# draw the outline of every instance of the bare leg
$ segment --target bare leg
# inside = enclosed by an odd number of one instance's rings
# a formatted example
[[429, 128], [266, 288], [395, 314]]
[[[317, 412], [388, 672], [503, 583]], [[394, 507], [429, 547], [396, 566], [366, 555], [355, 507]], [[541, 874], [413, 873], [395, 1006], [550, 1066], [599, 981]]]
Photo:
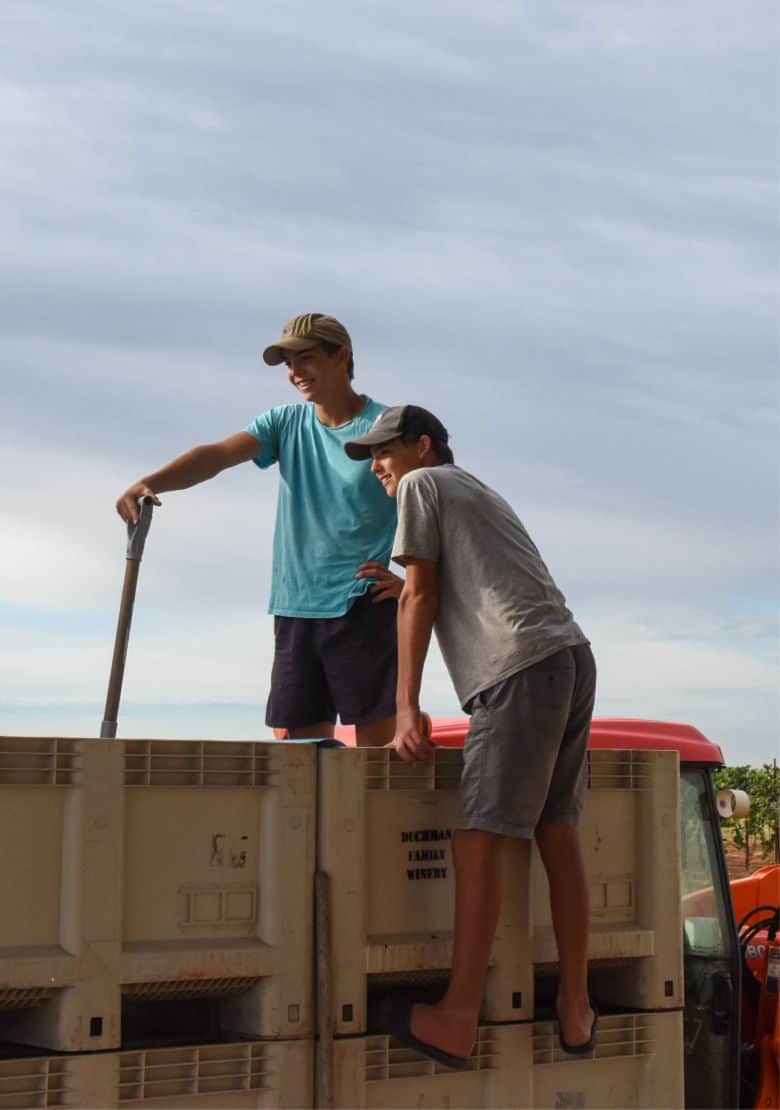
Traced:
[[384, 746], [394, 739], [395, 727], [395, 714], [369, 724], [355, 725], [357, 746], [378, 747]]
[[306, 726], [289, 730], [289, 739], [321, 739], [332, 738], [334, 734], [334, 724], [330, 722], [321, 722]]
[[568, 1044], [577, 1045], [588, 1042], [594, 1017], [589, 999], [587, 980], [587, 949], [589, 929], [589, 897], [579, 830], [576, 826], [551, 824], [537, 828], [535, 835], [549, 883], [553, 926], [557, 943], [559, 959], [559, 981], [556, 1006], [563, 1036]]
[[[393, 739], [395, 727], [395, 716], [391, 716], [369, 724], [356, 726], [356, 746], [384, 746]], [[334, 736], [335, 726], [330, 722], [322, 722], [287, 731], [290, 739], [319, 739], [330, 738]]]
[[457, 830], [452, 841], [456, 873], [454, 946], [452, 974], [444, 999], [434, 1005], [415, 1004], [412, 1011], [411, 1030], [417, 1038], [456, 1056], [467, 1057], [471, 1053], [475, 1039], [486, 974], [498, 919], [501, 897], [501, 857], [502, 837], [482, 830]]

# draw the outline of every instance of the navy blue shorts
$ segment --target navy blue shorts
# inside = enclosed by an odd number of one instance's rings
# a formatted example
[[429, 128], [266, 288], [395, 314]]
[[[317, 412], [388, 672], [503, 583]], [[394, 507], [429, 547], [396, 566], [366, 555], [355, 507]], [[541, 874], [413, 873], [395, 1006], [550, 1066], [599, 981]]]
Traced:
[[332, 618], [313, 618], [275, 617], [275, 655], [265, 723], [272, 728], [298, 729], [320, 722], [335, 722], [338, 716], [343, 724], [369, 724], [395, 714], [397, 671], [397, 601], [390, 599], [374, 603], [369, 593], [358, 597], [344, 616]]

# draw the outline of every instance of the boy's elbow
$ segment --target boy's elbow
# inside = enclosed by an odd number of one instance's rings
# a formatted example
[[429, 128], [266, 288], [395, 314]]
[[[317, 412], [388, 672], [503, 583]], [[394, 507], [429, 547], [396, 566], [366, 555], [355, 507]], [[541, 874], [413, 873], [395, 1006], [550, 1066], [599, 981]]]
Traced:
[[438, 604], [438, 591], [434, 586], [420, 587], [410, 586], [407, 580], [402, 590], [399, 600], [399, 608], [403, 611], [426, 610], [430, 609], [435, 610]]

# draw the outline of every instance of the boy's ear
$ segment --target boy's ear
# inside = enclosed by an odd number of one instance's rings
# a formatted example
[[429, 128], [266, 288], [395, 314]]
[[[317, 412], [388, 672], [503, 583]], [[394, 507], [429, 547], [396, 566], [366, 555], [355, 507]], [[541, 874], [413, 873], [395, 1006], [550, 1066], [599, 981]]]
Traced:
[[418, 457], [422, 458], [431, 450], [432, 444], [431, 438], [426, 434], [422, 434], [419, 439], [417, 444], [418, 452]]

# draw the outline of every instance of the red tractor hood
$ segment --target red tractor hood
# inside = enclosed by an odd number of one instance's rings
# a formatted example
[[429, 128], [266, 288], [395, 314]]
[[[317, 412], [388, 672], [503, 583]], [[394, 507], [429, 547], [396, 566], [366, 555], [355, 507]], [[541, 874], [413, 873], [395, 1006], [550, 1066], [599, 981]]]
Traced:
[[[724, 761], [721, 749], [691, 725], [627, 718], [594, 718], [591, 728], [589, 747], [595, 749], [675, 750], [679, 752], [681, 762], [722, 766]], [[462, 716], [432, 717], [432, 739], [438, 745], [446, 747], [462, 747], [469, 724], [469, 717]], [[354, 726], [337, 726], [336, 738], [349, 745], [355, 745]]]

